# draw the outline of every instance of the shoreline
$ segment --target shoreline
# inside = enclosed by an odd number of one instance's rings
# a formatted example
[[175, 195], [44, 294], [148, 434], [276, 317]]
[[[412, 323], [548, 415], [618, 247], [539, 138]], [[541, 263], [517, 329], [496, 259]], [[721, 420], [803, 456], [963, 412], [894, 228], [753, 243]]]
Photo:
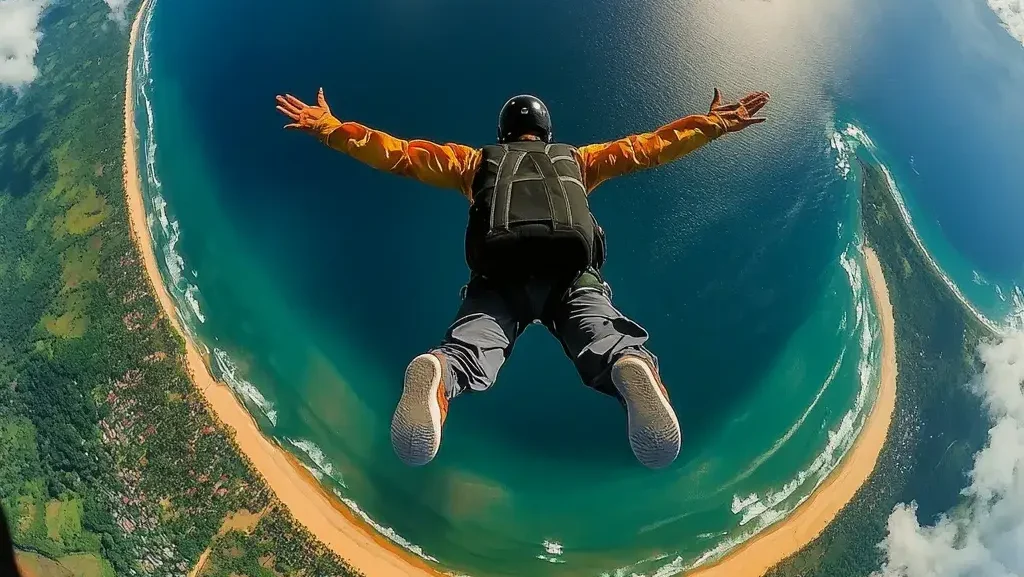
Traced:
[[878, 394], [865, 423], [853, 446], [839, 465], [810, 497], [782, 521], [749, 540], [714, 564], [685, 573], [689, 577], [760, 577], [776, 565], [804, 548], [821, 535], [845, 506], [851, 501], [873, 472], [888, 434], [896, 401], [897, 372], [894, 317], [887, 287], [879, 260], [871, 248], [864, 246], [865, 266], [875, 305], [878, 310], [881, 326], [882, 345], [880, 382]]
[[[186, 370], [216, 419], [230, 431], [239, 450], [297, 522], [358, 571], [370, 577], [435, 577], [443, 574], [374, 531], [318, 482], [293, 455], [267, 436], [227, 385], [215, 379], [198, 345], [186, 334], [177, 317], [175, 304], [163, 282], [146, 221], [145, 207], [139, 178], [134, 111], [133, 65], [139, 30], [151, 0], [144, 0], [133, 22], [129, 42], [125, 105], [124, 181], [131, 233], [142, 257], [147, 277], [164, 313], [186, 343]], [[817, 538], [872, 474], [885, 440], [894, 410], [897, 372], [893, 313], [881, 267], [873, 251], [865, 246], [864, 255], [868, 279], [882, 326], [882, 369], [878, 395], [866, 421], [852, 448], [819, 488], [789, 516], [743, 544], [717, 562], [685, 573], [688, 577], [758, 577]]]
[[142, 257], [147, 278], [164, 314], [186, 343], [186, 368], [194, 385], [201, 393], [208, 408], [219, 422], [228, 429], [238, 449], [296, 521], [356, 570], [370, 577], [435, 577], [441, 574], [363, 524], [354, 514], [335, 498], [302, 466], [298, 459], [264, 435], [253, 418], [227, 385], [216, 380], [196, 343], [183, 331], [176, 314], [176, 308], [160, 274], [151, 237], [148, 231], [144, 201], [139, 177], [136, 145], [134, 71], [135, 51], [142, 22], [150, 6], [150, 0], [144, 0], [133, 20], [129, 37], [124, 114], [125, 125], [123, 174], [131, 235]]

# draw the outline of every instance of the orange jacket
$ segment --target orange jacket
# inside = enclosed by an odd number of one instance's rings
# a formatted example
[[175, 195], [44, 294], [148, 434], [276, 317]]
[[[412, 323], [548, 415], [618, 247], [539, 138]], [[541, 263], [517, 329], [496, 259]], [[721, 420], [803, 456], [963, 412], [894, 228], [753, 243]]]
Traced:
[[[472, 201], [471, 185], [481, 158], [481, 150], [458, 144], [439, 144], [424, 140], [403, 140], [354, 122], [342, 122], [330, 115], [326, 115], [318, 122], [315, 130], [322, 142], [374, 168], [409, 177], [431, 185], [459, 190]], [[582, 169], [583, 181], [588, 193], [608, 179], [674, 161], [726, 133], [724, 123], [716, 115], [692, 115], [677, 120], [649, 133], [634, 135], [610, 142], [585, 146], [578, 149], [578, 160]]]

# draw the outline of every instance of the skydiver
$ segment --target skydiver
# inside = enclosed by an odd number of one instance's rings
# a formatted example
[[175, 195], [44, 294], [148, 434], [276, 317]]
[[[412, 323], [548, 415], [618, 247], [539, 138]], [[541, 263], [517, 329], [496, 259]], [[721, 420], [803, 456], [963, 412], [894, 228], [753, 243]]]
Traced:
[[716, 87], [708, 115], [688, 115], [651, 132], [578, 148], [552, 141], [552, 120], [547, 106], [535, 96], [521, 95], [509, 99], [498, 114], [497, 143], [479, 148], [417, 140], [406, 141], [351, 121], [343, 122], [333, 115], [320, 88], [315, 105], [308, 105], [289, 94], [277, 97], [277, 109], [292, 121], [284, 127], [310, 133], [324, 144], [377, 169], [409, 177], [431, 185], [459, 190], [470, 202], [464, 250], [471, 277], [461, 293], [461, 305], [441, 344], [411, 361], [405, 372], [404, 389], [392, 419], [391, 438], [396, 455], [408, 465], [426, 465], [437, 454], [450, 400], [464, 392], [490, 389], [519, 335], [532, 323], [542, 323], [559, 340], [586, 385], [619, 400], [626, 410], [630, 445], [636, 458], [648, 468], [662, 468], [676, 460], [682, 437], [677, 418], [659, 376], [657, 359], [645, 346], [649, 333], [612, 306], [611, 289], [599, 272], [605, 260], [605, 234], [588, 207], [588, 195], [605, 180], [674, 161], [715, 139], [766, 120], [755, 116], [770, 100], [766, 92], [753, 92], [734, 104], [724, 104]]

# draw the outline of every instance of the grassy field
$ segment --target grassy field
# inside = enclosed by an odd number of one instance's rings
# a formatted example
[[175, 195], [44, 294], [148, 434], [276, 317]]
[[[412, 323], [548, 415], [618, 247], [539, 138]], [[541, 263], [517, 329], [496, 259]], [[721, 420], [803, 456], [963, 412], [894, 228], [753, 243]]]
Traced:
[[20, 551], [16, 554], [19, 567], [24, 573], [23, 577], [118, 577], [108, 562], [93, 554], [79, 554], [62, 557], [55, 560], [35, 553]]

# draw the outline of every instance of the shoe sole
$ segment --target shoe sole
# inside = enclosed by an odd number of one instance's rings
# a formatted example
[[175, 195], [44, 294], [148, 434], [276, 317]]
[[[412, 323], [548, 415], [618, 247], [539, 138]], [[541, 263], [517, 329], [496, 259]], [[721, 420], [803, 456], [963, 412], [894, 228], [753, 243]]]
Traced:
[[625, 402], [628, 418], [629, 442], [635, 456], [645, 466], [654, 469], [663, 468], [672, 463], [679, 454], [681, 443], [681, 433], [677, 418], [666, 396], [662, 391], [657, 379], [646, 361], [633, 357], [626, 357], [616, 362], [613, 366], [611, 376], [613, 383]]
[[394, 413], [391, 428], [391, 438], [394, 451], [405, 464], [412, 466], [424, 465], [432, 460], [438, 452], [441, 436], [441, 412], [437, 399], [438, 389], [442, 381], [442, 362], [432, 354], [425, 354], [417, 357], [408, 365], [404, 379], [404, 390]]

